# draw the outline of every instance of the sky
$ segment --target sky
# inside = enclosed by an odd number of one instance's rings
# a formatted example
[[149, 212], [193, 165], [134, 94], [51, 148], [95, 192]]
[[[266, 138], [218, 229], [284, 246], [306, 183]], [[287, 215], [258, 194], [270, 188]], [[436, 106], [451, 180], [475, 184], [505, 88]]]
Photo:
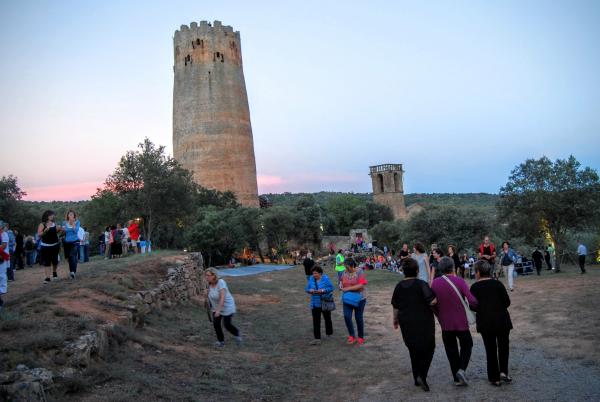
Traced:
[[172, 152], [173, 32], [185, 23], [218, 20], [240, 31], [257, 166], [259, 192], [371, 192], [369, 165], [402, 162], [405, 171], [404, 188], [405, 193], [478, 192], [497, 193], [515, 166], [529, 158], [565, 158], [572, 154], [584, 165], [600, 170], [600, 2], [596, 1], [354, 1], [173, 1], [1, 0], [0, 5], [0, 140], [3, 156], [0, 175], [16, 174], [28, 200], [77, 200], [89, 198], [116, 167], [120, 157], [147, 137]]

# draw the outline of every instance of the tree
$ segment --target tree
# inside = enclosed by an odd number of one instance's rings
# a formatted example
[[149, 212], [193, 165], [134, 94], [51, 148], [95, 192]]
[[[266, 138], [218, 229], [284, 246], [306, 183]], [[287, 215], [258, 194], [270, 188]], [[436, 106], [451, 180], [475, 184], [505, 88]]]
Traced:
[[260, 260], [264, 263], [264, 257], [260, 245], [265, 237], [262, 221], [261, 210], [257, 208], [239, 208], [237, 211], [237, 216], [236, 223], [242, 233], [242, 237], [246, 242], [248, 247], [254, 251], [258, 252]]
[[89, 226], [88, 231], [96, 233], [102, 233], [105, 227], [109, 225], [124, 221], [127, 217], [125, 212], [126, 208], [124, 199], [117, 194], [105, 189], [98, 189], [97, 193], [91, 197], [91, 199], [83, 208], [81, 212], [82, 217], [85, 217], [85, 225]]
[[41, 214], [37, 217], [32, 209], [25, 205], [21, 198], [27, 194], [19, 187], [17, 177], [12, 175], [4, 176], [0, 179], [0, 219], [10, 223], [11, 227], [20, 229], [27, 232], [32, 231], [39, 221]]
[[[513, 169], [506, 185], [501, 188], [498, 209], [500, 218], [507, 223], [510, 230], [517, 235], [523, 235], [527, 239], [533, 239], [540, 235], [551, 238], [554, 242], [556, 255], [560, 257], [560, 253], [566, 245], [568, 232], [581, 230], [597, 226], [600, 220], [600, 181], [596, 171], [588, 167], [583, 168], [572, 154], [568, 159], [552, 161], [545, 156], [539, 159], [528, 159]], [[560, 271], [560, 258], [556, 258], [556, 270]]]
[[403, 221], [397, 221], [393, 222], [387, 221], [382, 221], [377, 224], [371, 229], [369, 231], [370, 236], [377, 241], [380, 248], [386, 245], [390, 248], [400, 249], [402, 242], [406, 242], [408, 238], [408, 232], [407, 223]]
[[139, 151], [128, 151], [121, 159], [116, 170], [106, 179], [105, 189], [116, 194], [123, 199], [126, 213], [130, 216], [142, 217], [142, 230], [145, 238], [150, 241], [157, 226], [170, 222], [182, 222], [184, 217], [193, 209], [193, 196], [196, 191], [196, 186], [192, 179], [192, 174], [180, 166], [178, 162], [171, 157], [165, 156], [164, 146], [155, 146], [147, 137], [143, 143], [139, 143]]
[[263, 222], [265, 235], [269, 246], [276, 249], [279, 256], [285, 255], [288, 247], [288, 241], [293, 237], [295, 232], [294, 219], [294, 211], [292, 207], [279, 206], [275, 206], [267, 209], [263, 212]]
[[233, 254], [244, 246], [245, 241], [244, 234], [238, 220], [238, 210], [233, 208], [219, 209], [212, 207], [208, 207], [203, 212], [203, 216], [196, 222], [191, 227], [186, 234], [186, 240], [191, 246], [192, 250], [201, 250], [207, 259], [209, 266], [215, 261], [223, 263], [227, 261]]
[[456, 246], [457, 250], [466, 249], [473, 246], [479, 242], [484, 235], [488, 234], [491, 228], [492, 217], [474, 213], [472, 210], [455, 207], [444, 207], [432, 206], [418, 213], [408, 221], [408, 232], [410, 237], [414, 240], [423, 242], [427, 244], [435, 243], [446, 246], [451, 244]]

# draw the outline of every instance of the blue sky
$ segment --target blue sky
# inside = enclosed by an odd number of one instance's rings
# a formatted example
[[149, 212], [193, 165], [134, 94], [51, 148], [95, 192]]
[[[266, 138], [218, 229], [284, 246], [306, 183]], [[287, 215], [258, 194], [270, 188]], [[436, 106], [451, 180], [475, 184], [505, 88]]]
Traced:
[[113, 169], [121, 156], [147, 136], [171, 153], [173, 64], [172, 35], [180, 25], [202, 20], [218, 20], [240, 31], [261, 192], [370, 191], [368, 166], [385, 162], [405, 164], [405, 192], [498, 192], [514, 166], [530, 157], [564, 158], [573, 153], [584, 165], [600, 169], [600, 1], [430, 1], [426, 2], [238, 1], [47, 1], [4, 1], [0, 3], [0, 132], [5, 157], [0, 174], [15, 174], [32, 199], [78, 199], [88, 197]]

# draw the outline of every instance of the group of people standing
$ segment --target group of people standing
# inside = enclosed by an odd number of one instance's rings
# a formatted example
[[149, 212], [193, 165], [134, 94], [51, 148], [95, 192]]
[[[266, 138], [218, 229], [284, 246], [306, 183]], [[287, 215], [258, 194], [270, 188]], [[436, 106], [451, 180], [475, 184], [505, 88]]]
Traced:
[[492, 280], [492, 267], [486, 260], [478, 260], [474, 265], [476, 281], [470, 288], [464, 280], [456, 275], [456, 269], [452, 258], [444, 257], [438, 262], [442, 275], [432, 281], [431, 286], [426, 281], [419, 279], [419, 263], [411, 257], [403, 261], [404, 279], [397, 284], [392, 297], [394, 328], [400, 328], [404, 342], [409, 351], [415, 385], [422, 387], [424, 391], [429, 391], [427, 378], [435, 347], [435, 335], [434, 314], [438, 318], [442, 331], [442, 338], [454, 383], [458, 386], [468, 385], [466, 371], [470, 360], [473, 342], [468, 326], [472, 320], [472, 311], [476, 312], [477, 330], [482, 336], [486, 352], [488, 381], [495, 386], [500, 386], [504, 382], [512, 382], [508, 370], [509, 348], [509, 333], [513, 326], [508, 311], [510, 300], [505, 287], [500, 281]]
[[138, 223], [134, 220], [128, 220], [126, 227], [120, 223], [106, 227], [104, 232], [99, 239], [99, 251], [100, 255], [104, 255], [105, 259], [120, 258], [130, 252], [135, 254], [140, 253], [144, 254], [151, 251], [150, 242], [143, 239], [140, 233], [140, 229]]
[[[512, 325], [508, 309], [511, 300], [502, 282], [494, 280], [492, 267], [486, 259], [480, 259], [474, 265], [476, 281], [470, 288], [463, 278], [458, 276], [454, 255], [451, 249], [450, 256], [438, 256], [435, 267], [430, 266], [423, 245], [418, 243], [413, 248], [414, 254], [402, 258], [401, 267], [405, 277], [395, 287], [391, 301], [393, 308], [393, 327], [400, 330], [409, 352], [415, 385], [429, 391], [427, 379], [435, 348], [435, 330], [434, 317], [436, 315], [442, 329], [442, 337], [453, 381], [458, 386], [468, 386], [467, 370], [473, 345], [469, 324], [477, 323], [477, 331], [481, 334], [486, 351], [488, 379], [493, 386], [513, 381], [508, 373], [509, 335]], [[367, 278], [352, 257], [345, 257], [341, 251], [336, 256], [335, 268], [337, 285], [341, 291], [344, 319], [348, 332], [347, 344], [365, 344], [364, 331], [364, 311], [367, 300], [366, 294]], [[325, 333], [327, 337], [333, 335], [331, 312], [336, 309], [333, 295], [335, 286], [320, 266], [315, 264], [309, 254], [303, 263], [307, 280], [305, 290], [310, 296], [310, 307], [312, 315], [314, 339], [309, 344], [321, 345], [321, 316], [325, 323]], [[513, 255], [505, 242], [501, 256], [512, 259]]]

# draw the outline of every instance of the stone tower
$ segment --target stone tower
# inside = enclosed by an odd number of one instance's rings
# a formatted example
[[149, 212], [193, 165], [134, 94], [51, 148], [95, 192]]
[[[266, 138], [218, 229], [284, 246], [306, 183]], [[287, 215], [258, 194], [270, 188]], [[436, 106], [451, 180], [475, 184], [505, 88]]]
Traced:
[[211, 24], [202, 20], [199, 24], [192, 22], [189, 27], [183, 24], [174, 34], [174, 81], [173, 104], [173, 144], [174, 156], [184, 167], [194, 173], [194, 180], [204, 187], [221, 191], [232, 191], [242, 205], [259, 207], [255, 158], [249, 108], [242, 65], [241, 43], [239, 31], [234, 32], [232, 26], [223, 26], [219, 20]]
[[375, 202], [390, 207], [393, 212], [395, 219], [406, 219], [407, 215], [405, 204], [403, 188], [403, 172], [402, 164], [384, 164], [370, 167], [370, 174], [372, 181], [373, 193]]

